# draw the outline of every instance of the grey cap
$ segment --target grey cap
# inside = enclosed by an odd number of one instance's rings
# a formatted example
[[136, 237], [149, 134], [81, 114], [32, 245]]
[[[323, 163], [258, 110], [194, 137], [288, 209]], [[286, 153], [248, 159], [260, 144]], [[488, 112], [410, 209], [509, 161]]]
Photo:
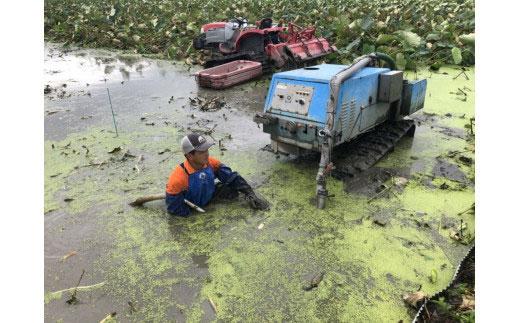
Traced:
[[182, 138], [181, 143], [182, 150], [185, 155], [194, 150], [199, 151], [205, 151], [209, 149], [213, 144], [214, 146], [214, 142], [208, 140], [203, 136], [199, 134], [193, 133], [186, 135]]

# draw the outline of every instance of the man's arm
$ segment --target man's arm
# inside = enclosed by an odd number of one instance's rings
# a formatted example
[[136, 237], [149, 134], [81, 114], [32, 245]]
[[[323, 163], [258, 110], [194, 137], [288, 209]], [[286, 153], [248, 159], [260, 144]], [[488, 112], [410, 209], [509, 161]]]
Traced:
[[245, 194], [246, 199], [252, 208], [257, 209], [264, 209], [264, 210], [269, 208], [269, 203], [256, 195], [251, 187], [243, 177], [236, 172], [231, 170], [231, 168], [224, 164], [214, 158], [210, 158], [210, 164], [214, 171], [217, 177], [223, 184], [227, 186], [231, 189]]
[[210, 165], [213, 169], [216, 176], [219, 181], [230, 188], [236, 190], [240, 192], [245, 193], [252, 191], [251, 187], [244, 178], [234, 171], [232, 171], [230, 167], [222, 163], [218, 160], [216, 158], [210, 157], [209, 160]]
[[220, 166], [216, 174], [217, 178], [224, 184], [233, 189], [243, 193], [246, 193], [253, 190], [247, 182], [241, 175], [236, 172], [231, 170], [231, 168], [224, 164], [220, 164]]
[[167, 207], [167, 211], [171, 214], [181, 216], [188, 216], [190, 213], [190, 208], [186, 205], [184, 201], [185, 197], [185, 193], [188, 188], [188, 176], [180, 166], [177, 166], [171, 174], [169, 178], [168, 182], [166, 186], [166, 196], [165, 200]]
[[166, 191], [166, 199], [167, 211], [172, 214], [179, 216], [184, 216], [184, 217], [189, 215], [191, 210], [190, 209], [185, 203], [184, 200], [185, 196], [184, 192], [182, 192], [178, 194], [170, 194]]

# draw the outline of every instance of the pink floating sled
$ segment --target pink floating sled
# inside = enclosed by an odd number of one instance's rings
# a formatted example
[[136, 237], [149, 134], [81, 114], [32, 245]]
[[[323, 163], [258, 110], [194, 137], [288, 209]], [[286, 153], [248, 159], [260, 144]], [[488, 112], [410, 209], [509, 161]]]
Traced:
[[259, 62], [244, 60], [237, 60], [224, 64], [197, 72], [195, 76], [199, 86], [216, 89], [221, 89], [229, 87], [236, 84], [241, 83], [259, 76], [262, 74], [262, 64]]

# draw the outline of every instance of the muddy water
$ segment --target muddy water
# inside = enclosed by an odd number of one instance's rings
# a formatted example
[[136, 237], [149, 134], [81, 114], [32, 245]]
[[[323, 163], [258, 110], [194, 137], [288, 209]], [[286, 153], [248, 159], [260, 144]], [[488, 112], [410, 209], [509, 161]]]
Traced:
[[[45, 321], [98, 321], [113, 311], [121, 321], [176, 321], [247, 320], [255, 316], [267, 320], [346, 320], [350, 321], [409, 320], [413, 312], [402, 303], [400, 294], [420, 288], [430, 293], [444, 288], [467, 247], [448, 237], [463, 219], [466, 234], [474, 234], [474, 215], [465, 211], [474, 201], [474, 166], [459, 156], [474, 158], [472, 141], [467, 139], [466, 125], [473, 114], [473, 73], [454, 79], [459, 70], [443, 68], [439, 75], [424, 71], [417, 76], [429, 78], [427, 103], [424, 111], [414, 116], [418, 123], [415, 138], [404, 140], [370, 172], [347, 187], [332, 178], [329, 185], [332, 194], [326, 210], [318, 211], [311, 206], [317, 164], [271, 154], [260, 149], [269, 143], [269, 137], [251, 121], [255, 112], [261, 111], [268, 84], [267, 78], [223, 91], [199, 90], [191, 75], [196, 69], [181, 64], [98, 50], [64, 49], [54, 44], [46, 44], [45, 51], [45, 148]], [[213, 129], [212, 137], [222, 145], [212, 148], [213, 154], [245, 176], [273, 204], [270, 212], [251, 212], [242, 201], [219, 201], [208, 205], [206, 214], [195, 214], [187, 219], [168, 216], [161, 201], [134, 210], [126, 204], [136, 197], [161, 192], [171, 169], [183, 159], [177, 144], [186, 131], [203, 130]], [[218, 111], [204, 112], [190, 104], [190, 97], [212, 98], [218, 95], [226, 105]], [[84, 268], [85, 272], [80, 286], [105, 283], [77, 293], [79, 304], [69, 305], [70, 292], [51, 293], [75, 286]], [[308, 291], [302, 289], [317, 272], [326, 273], [318, 288]], [[391, 186], [397, 177], [406, 177], [407, 183], [379, 196], [381, 185]], [[119, 134], [115, 134], [107, 89], [111, 99]], [[435, 284], [428, 278], [433, 269], [439, 273]], [[217, 315], [212, 309], [209, 299], [216, 305]]]

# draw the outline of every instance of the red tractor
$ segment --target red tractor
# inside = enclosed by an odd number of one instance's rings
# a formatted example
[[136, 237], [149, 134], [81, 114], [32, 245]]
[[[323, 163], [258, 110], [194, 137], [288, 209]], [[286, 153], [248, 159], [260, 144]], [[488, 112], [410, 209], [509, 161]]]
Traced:
[[285, 28], [281, 22], [274, 26], [271, 18], [265, 18], [256, 22], [256, 26], [248, 26], [247, 19], [235, 18], [227, 22], [216, 22], [203, 25], [201, 29], [201, 34], [193, 40], [194, 49], [205, 50], [207, 58], [204, 67], [211, 67], [237, 60], [249, 60], [261, 62], [265, 70], [273, 66], [279, 67], [295, 67], [310, 63], [330, 53], [337, 51], [336, 47], [331, 45], [325, 38], [319, 38], [315, 36], [316, 27], [303, 28], [291, 22]]

